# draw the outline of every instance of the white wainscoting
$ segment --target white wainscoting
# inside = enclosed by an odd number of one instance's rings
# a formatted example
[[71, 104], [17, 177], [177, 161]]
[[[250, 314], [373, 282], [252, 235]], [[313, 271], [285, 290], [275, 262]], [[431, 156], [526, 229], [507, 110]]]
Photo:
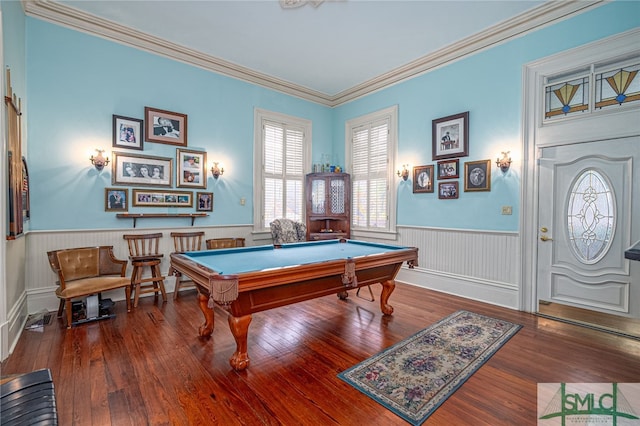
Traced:
[[[467, 230], [398, 226], [398, 237], [396, 243], [405, 246], [417, 247], [419, 251], [418, 265], [414, 270], [403, 266], [397, 277], [397, 281], [514, 309], [520, 309], [519, 303], [520, 249], [519, 233], [510, 232]], [[389, 240], [379, 240], [381, 244]]]
[[[519, 288], [520, 248], [518, 233], [489, 231], [441, 229], [403, 226], [398, 228], [397, 244], [419, 248], [419, 265], [413, 270], [403, 267], [398, 276], [398, 281], [515, 309], [519, 308]], [[60, 248], [102, 245], [113, 245], [116, 257], [127, 260], [128, 250], [122, 235], [128, 233], [164, 232], [160, 251], [166, 254], [160, 269], [166, 274], [169, 268], [169, 255], [173, 250], [173, 243], [168, 233], [179, 230], [187, 231], [195, 228], [169, 229], [127, 229], [113, 230], [37, 231], [28, 233], [26, 279], [27, 283], [28, 311], [32, 313], [45, 309], [57, 310], [59, 302], [55, 295], [55, 276], [49, 267], [46, 252]], [[252, 226], [237, 226], [198, 228], [206, 231], [206, 238], [242, 237], [247, 239], [247, 245], [254, 245], [252, 237]], [[104, 294], [115, 301], [124, 299], [121, 290]], [[168, 278], [165, 284], [168, 291], [173, 292], [174, 278]], [[271, 243], [265, 240], [257, 244]], [[385, 238], [381, 243], [390, 243]], [[366, 240], [376, 241], [373, 237]]]
[[[164, 236], [161, 240], [160, 251], [165, 254], [160, 268], [165, 277], [170, 267], [170, 253], [174, 251], [172, 238], [169, 233], [176, 232], [205, 231], [205, 239], [214, 238], [233, 237], [246, 238], [246, 245], [252, 245], [252, 226], [234, 225], [235, 226], [173, 228], [169, 229], [131, 228], [104, 230], [31, 231], [27, 236], [26, 285], [29, 313], [34, 313], [44, 309], [52, 311], [57, 310], [59, 305], [59, 299], [55, 296], [56, 282], [56, 276], [50, 268], [46, 252], [57, 249], [104, 245], [113, 245], [115, 256], [120, 259], [128, 259], [129, 252], [126, 242], [123, 238], [122, 234], [137, 234], [162, 232]], [[104, 293], [104, 296], [110, 298], [115, 301], [124, 299], [124, 292], [120, 290]], [[175, 281], [173, 277], [169, 277], [164, 283], [168, 293], [173, 291]], [[130, 276], [132, 268], [129, 263], [127, 273]]]

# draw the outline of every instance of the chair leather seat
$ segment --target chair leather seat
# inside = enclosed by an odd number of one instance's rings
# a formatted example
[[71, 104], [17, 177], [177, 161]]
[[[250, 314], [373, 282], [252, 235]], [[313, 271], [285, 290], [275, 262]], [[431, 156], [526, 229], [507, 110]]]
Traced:
[[131, 283], [130, 278], [126, 277], [110, 276], [103, 276], [101, 277], [97, 277], [78, 279], [74, 281], [67, 282], [64, 290], [61, 290], [59, 286], [56, 291], [56, 295], [61, 298], [74, 298], [101, 292], [120, 288], [128, 286]]

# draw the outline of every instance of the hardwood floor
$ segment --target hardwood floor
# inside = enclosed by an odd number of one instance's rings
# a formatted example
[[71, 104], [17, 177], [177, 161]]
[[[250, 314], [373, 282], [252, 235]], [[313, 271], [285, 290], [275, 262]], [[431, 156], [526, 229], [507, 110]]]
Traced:
[[406, 285], [398, 284], [389, 301], [396, 309], [391, 317], [382, 316], [378, 304], [380, 286], [375, 286], [376, 303], [355, 297], [354, 291], [346, 302], [331, 296], [255, 314], [248, 333], [250, 367], [242, 372], [234, 372], [227, 361], [236, 347], [223, 310], [216, 308], [216, 328], [210, 340], [197, 338], [197, 329], [203, 318], [196, 303], [195, 291], [183, 291], [178, 299], [156, 304], [153, 297], [142, 298], [134, 311], [127, 315], [124, 302], [115, 303], [116, 318], [76, 326], [69, 331], [56, 319], [41, 332], [25, 331], [11, 356], [2, 365], [2, 376], [49, 367], [54, 378], [60, 425], [405, 425], [405, 421], [337, 378], [337, 374], [461, 308], [522, 324], [523, 328], [448, 399], [424, 424], [431, 425], [536, 425], [537, 382], [640, 382], [640, 345], [639, 341]]

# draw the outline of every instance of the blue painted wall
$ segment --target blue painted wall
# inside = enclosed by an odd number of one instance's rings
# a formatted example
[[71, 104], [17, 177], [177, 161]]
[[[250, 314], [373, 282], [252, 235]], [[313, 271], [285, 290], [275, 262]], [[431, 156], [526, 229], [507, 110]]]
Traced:
[[[189, 120], [188, 148], [206, 150], [209, 162], [221, 160], [226, 164], [224, 177], [217, 181], [209, 177], [207, 190], [215, 193], [214, 212], [206, 220], [198, 219], [198, 225], [249, 224], [253, 222], [253, 108], [261, 108], [308, 119], [313, 122], [313, 162], [319, 162], [321, 154], [329, 152], [337, 163], [344, 164], [344, 124], [346, 120], [393, 105], [399, 105], [399, 165], [407, 162], [414, 166], [431, 164], [431, 124], [433, 119], [470, 110], [470, 156], [461, 159], [460, 168], [464, 170], [463, 162], [495, 158], [501, 151], [510, 150], [514, 159], [513, 167], [505, 176], [493, 166], [491, 192], [462, 193], [463, 178], [458, 179], [462, 191], [458, 200], [439, 200], [436, 194], [412, 194], [411, 182], [396, 181], [398, 188], [398, 224], [450, 228], [518, 231], [521, 161], [522, 66], [527, 62], [608, 36], [640, 25], [640, 2], [616, 1], [557, 24], [521, 37], [424, 75], [332, 109], [35, 19], [26, 18], [27, 45], [28, 157], [30, 162], [32, 211], [31, 230], [116, 228], [126, 226], [111, 213], [104, 212], [104, 187], [112, 187], [110, 165], [100, 174], [90, 165], [88, 158], [95, 147], [112, 148], [112, 114], [142, 118], [145, 106], [185, 113]], [[145, 142], [144, 154], [175, 158], [175, 146]], [[130, 212], [183, 212], [196, 210], [146, 208], [130, 208]], [[513, 214], [505, 217], [499, 213], [502, 205], [513, 205]], [[138, 226], [176, 226], [175, 222], [154, 222]], [[244, 207], [238, 202], [242, 196], [248, 201]]]
[[[459, 198], [454, 200], [439, 200], [436, 192], [413, 194], [411, 179], [405, 182], [399, 179], [395, 182], [398, 187], [397, 224], [447, 228], [519, 231], [521, 170], [522, 84], [523, 64], [636, 27], [640, 26], [640, 2], [617, 1], [513, 40], [408, 81], [393, 86], [335, 109], [333, 136], [335, 140], [344, 140], [344, 121], [394, 105], [399, 105], [399, 143], [396, 169], [407, 163], [413, 166], [436, 164], [432, 159], [432, 120], [466, 111], [470, 112], [469, 156], [460, 158]], [[492, 180], [490, 192], [464, 192], [464, 162], [492, 159]], [[505, 175], [494, 164], [500, 152], [510, 150], [514, 163]], [[513, 214], [509, 216], [501, 214], [501, 206], [513, 206]]]
[[[31, 166], [32, 230], [114, 228], [131, 225], [115, 218], [115, 213], [104, 211], [104, 187], [112, 187], [111, 164], [99, 173], [87, 160], [94, 149], [100, 147], [112, 150], [112, 114], [143, 119], [145, 106], [188, 114], [188, 149], [203, 150], [208, 153], [208, 162], [221, 161], [226, 165], [224, 176], [217, 181], [209, 174], [207, 191], [214, 191], [214, 210], [207, 219], [198, 219], [197, 224], [250, 224], [253, 220], [253, 130], [254, 108], [260, 108], [305, 118], [313, 122], [314, 149], [321, 151], [322, 142], [330, 141], [331, 110], [326, 107], [134, 49], [35, 19], [27, 18], [28, 44], [28, 96], [30, 107], [28, 119], [29, 155]], [[176, 146], [144, 142], [144, 152], [114, 148], [120, 152], [176, 158]], [[130, 208], [129, 212], [141, 213], [186, 213], [196, 209], [172, 208]], [[175, 221], [165, 223], [155, 220], [139, 226], [177, 226]], [[246, 206], [240, 206], [240, 197], [247, 198]]]
[[[4, 63], [5, 67], [11, 69], [11, 84], [15, 93], [22, 98], [26, 97], [25, 68], [26, 53], [25, 34], [25, 16], [19, 1], [13, 1], [1, 0], [0, 7], [2, 11], [3, 25], [3, 38], [2, 36]], [[2, 93], [5, 94], [5, 87], [2, 87]]]

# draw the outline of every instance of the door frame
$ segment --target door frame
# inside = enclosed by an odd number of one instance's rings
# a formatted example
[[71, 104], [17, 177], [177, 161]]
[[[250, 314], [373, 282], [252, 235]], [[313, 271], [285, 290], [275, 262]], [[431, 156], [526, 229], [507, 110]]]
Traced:
[[544, 105], [544, 78], [597, 63], [634, 54], [640, 55], [640, 27], [616, 35], [526, 64], [523, 68], [523, 101], [522, 112], [523, 164], [520, 218], [521, 227], [520, 242], [523, 259], [520, 276], [519, 310], [536, 313], [538, 300], [537, 293], [537, 273], [538, 203], [539, 179], [538, 158], [541, 147], [635, 136], [640, 135], [640, 120], [634, 119], [638, 113], [638, 107], [632, 107], [617, 111], [598, 111], [583, 117], [560, 120], [550, 123], [543, 123]]

